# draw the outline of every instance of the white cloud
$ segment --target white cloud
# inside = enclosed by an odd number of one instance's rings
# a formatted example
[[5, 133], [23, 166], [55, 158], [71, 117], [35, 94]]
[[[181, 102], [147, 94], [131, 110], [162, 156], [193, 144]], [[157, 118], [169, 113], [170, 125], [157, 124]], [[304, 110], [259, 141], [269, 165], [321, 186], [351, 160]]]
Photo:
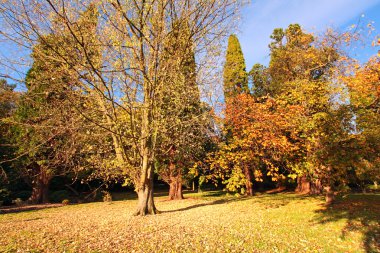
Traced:
[[308, 0], [253, 0], [253, 3], [244, 10], [243, 15], [243, 19], [241, 33], [239, 37], [247, 63], [248, 71], [254, 63], [258, 62], [266, 64], [269, 60], [268, 55], [269, 54], [268, 45], [270, 41], [269, 37], [274, 28], [281, 27], [285, 28], [292, 23], [299, 23], [306, 29], [310, 31], [320, 30], [330, 26], [338, 27], [351, 20], [359, 19], [360, 15], [370, 8], [380, 3], [380, 0], [320, 0], [316, 1]]

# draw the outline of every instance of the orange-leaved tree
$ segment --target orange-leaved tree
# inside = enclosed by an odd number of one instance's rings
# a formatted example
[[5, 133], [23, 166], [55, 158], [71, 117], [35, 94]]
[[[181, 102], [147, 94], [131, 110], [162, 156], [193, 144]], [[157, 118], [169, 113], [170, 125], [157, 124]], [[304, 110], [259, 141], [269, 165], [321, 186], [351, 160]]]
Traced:
[[238, 192], [248, 195], [253, 195], [252, 181], [262, 181], [263, 177], [262, 167], [266, 167], [266, 173], [271, 176], [274, 181], [281, 179], [283, 177], [279, 172], [280, 165], [286, 160], [286, 157], [297, 153], [298, 147], [292, 140], [296, 134], [294, 131], [297, 123], [295, 115], [300, 113], [301, 107], [297, 106], [285, 106], [274, 99], [269, 97], [263, 97], [258, 99], [248, 94], [240, 94], [228, 100], [226, 106], [226, 123], [231, 126], [233, 130], [231, 137], [227, 143], [223, 143], [212, 159], [211, 169], [212, 169], [217, 178], [221, 178], [229, 191]]

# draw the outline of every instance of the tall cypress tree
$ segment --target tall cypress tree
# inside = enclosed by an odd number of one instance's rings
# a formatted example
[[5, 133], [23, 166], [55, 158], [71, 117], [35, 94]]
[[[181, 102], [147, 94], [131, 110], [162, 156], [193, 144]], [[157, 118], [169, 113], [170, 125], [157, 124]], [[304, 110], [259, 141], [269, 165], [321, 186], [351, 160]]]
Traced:
[[223, 75], [224, 79], [224, 94], [226, 98], [242, 93], [249, 93], [248, 82], [248, 75], [247, 75], [245, 62], [242, 50], [238, 39], [236, 35], [230, 35], [228, 42], [228, 46], [226, 56], [226, 61], [224, 67], [224, 71]]
[[197, 83], [197, 73], [194, 46], [187, 19], [179, 19], [174, 25], [166, 40], [164, 51], [165, 56], [161, 62], [166, 86], [161, 95], [160, 108], [163, 120], [165, 119], [160, 125], [162, 130], [158, 140], [158, 145], [163, 152], [158, 153], [157, 165], [158, 171], [162, 179], [169, 184], [169, 199], [183, 199], [182, 185], [187, 175], [189, 170], [194, 164], [195, 157], [201, 152], [204, 137], [203, 132], [205, 123], [204, 110], [200, 98], [200, 92]]

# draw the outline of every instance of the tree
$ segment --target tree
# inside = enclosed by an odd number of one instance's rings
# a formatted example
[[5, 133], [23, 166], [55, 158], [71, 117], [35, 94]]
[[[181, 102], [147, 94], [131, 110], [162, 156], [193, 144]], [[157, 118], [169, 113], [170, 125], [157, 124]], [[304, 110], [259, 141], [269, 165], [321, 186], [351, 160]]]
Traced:
[[[163, 68], [167, 69], [171, 69], [170, 73], [167, 77], [167, 83], [173, 84], [166, 87], [160, 100], [160, 107], [162, 122], [160, 122], [162, 134], [158, 140], [158, 148], [163, 151], [158, 155], [157, 168], [159, 174], [162, 179], [169, 184], [169, 199], [183, 199], [182, 186], [185, 174], [187, 174], [196, 161], [196, 158], [202, 150], [202, 142], [205, 137], [204, 129], [206, 128], [205, 115], [206, 111], [202, 109], [202, 104], [200, 100], [200, 94], [196, 78], [197, 73], [194, 50], [188, 23], [187, 21], [182, 22], [178, 21], [173, 28], [165, 47], [167, 55], [164, 60]], [[177, 58], [183, 53], [178, 53], [185, 50], [187, 55], [182, 59]]]
[[296, 122], [294, 119], [294, 115], [301, 113], [299, 106], [284, 106], [280, 103], [272, 98], [268, 97], [255, 98], [247, 94], [241, 94], [228, 101], [227, 106], [227, 121], [234, 129], [231, 139], [228, 143], [223, 143], [212, 159], [212, 166], [211, 166], [218, 178], [222, 178], [228, 190], [249, 195], [253, 195], [252, 181], [262, 181], [263, 177], [263, 172], [261, 168], [264, 166], [267, 168], [266, 174], [271, 176], [276, 181], [281, 180], [283, 176], [279, 172], [279, 166], [287, 157], [296, 152], [298, 147], [291, 142], [291, 138], [296, 134], [295, 130]]
[[[71, 61], [80, 57], [74, 50], [62, 50], [59, 46], [68, 45], [73, 41], [68, 41], [64, 34], [58, 35], [50, 34], [39, 37], [39, 44], [34, 45], [32, 53], [33, 64], [25, 78], [25, 85], [28, 90], [21, 98], [17, 110], [14, 115], [14, 141], [18, 148], [17, 155], [21, 158], [18, 165], [19, 174], [32, 186], [32, 194], [29, 201], [33, 203], [45, 203], [49, 201], [48, 196], [49, 185], [52, 178], [74, 172], [80, 167], [79, 162], [85, 155], [78, 152], [84, 143], [78, 142], [85, 127], [84, 120], [76, 109], [83, 103], [84, 98], [78, 89], [80, 81], [68, 68], [66, 64], [56, 57], [55, 52], [69, 56]], [[88, 14], [94, 11], [90, 6], [82, 15], [77, 24], [82, 28], [82, 32], [86, 32], [83, 22], [89, 22]]]
[[15, 110], [18, 98], [18, 94], [14, 90], [16, 85], [11, 85], [4, 79], [0, 79], [0, 137], [0, 185], [5, 185], [8, 181], [8, 176], [10, 169], [10, 163], [5, 161], [11, 160], [13, 155], [14, 149], [11, 144], [10, 124], [6, 123], [6, 118], [11, 117]]
[[[45, 30], [56, 35], [65, 34], [64, 38], [72, 43], [67, 44], [63, 43], [54, 50], [54, 57], [65, 63], [66, 70], [81, 81], [77, 89], [91, 97], [96, 104], [89, 111], [83, 112], [83, 116], [94, 124], [106, 130], [112, 136], [112, 145], [116, 155], [117, 164], [131, 180], [134, 184], [138, 197], [137, 215], [153, 214], [157, 213], [153, 198], [153, 185], [154, 165], [157, 155], [157, 141], [161, 134], [161, 129], [159, 124], [162, 120], [158, 101], [166, 87], [174, 83], [167, 82], [172, 70], [163, 68], [165, 56], [164, 49], [172, 29], [178, 21], [183, 22], [187, 20], [197, 56], [210, 57], [218, 41], [222, 41], [228, 28], [234, 25], [234, 17], [241, 5], [240, 1], [233, 0], [221, 1], [132, 1], [94, 1], [96, 7], [99, 11], [98, 22], [95, 28], [96, 36], [85, 36], [75, 20], [88, 6], [89, 2], [75, 1], [50, 1], [46, 0], [36, 5], [27, 1], [8, 1], [1, 4], [1, 16], [22, 36], [16, 37], [15, 33], [7, 34], [12, 40], [20, 40], [27, 45], [33, 45], [36, 37], [41, 37]], [[179, 50], [177, 59], [182, 61], [187, 58], [186, 50]], [[57, 19], [64, 29], [58, 29], [52, 25], [52, 19]], [[73, 51], [81, 57], [71, 57], [63, 52]], [[93, 58], [90, 53], [95, 47], [99, 53]], [[99, 111], [103, 117], [94, 117]]]
[[354, 116], [354, 129], [352, 132], [358, 143], [356, 153], [359, 153], [355, 162], [355, 174], [360, 184], [366, 180], [379, 181], [380, 177], [379, 169], [380, 163], [380, 158], [379, 156], [380, 148], [379, 144], [380, 142], [380, 85], [379, 81], [380, 75], [380, 64], [379, 57], [374, 56], [365, 64], [361, 67], [357, 62], [353, 62], [350, 69], [353, 74], [348, 76], [342, 76], [340, 80], [345, 83], [349, 93], [350, 109]]
[[332, 36], [328, 33], [324, 36], [317, 38], [310, 34], [303, 32], [299, 24], [291, 24], [285, 31], [282, 29], [275, 29], [271, 37], [274, 41], [270, 44], [271, 54], [271, 58], [268, 70], [270, 77], [270, 83], [268, 93], [279, 100], [289, 104], [302, 106], [304, 113], [300, 115], [299, 134], [297, 141], [303, 154], [293, 161], [292, 169], [298, 173], [298, 186], [297, 190], [301, 192], [311, 192], [319, 193], [322, 189], [319, 179], [313, 173], [315, 167], [315, 161], [308, 160], [318, 151], [320, 143], [319, 139], [322, 134], [322, 129], [318, 127], [324, 124], [326, 119], [332, 110], [333, 104], [331, 99], [334, 95], [333, 80], [334, 72], [337, 68], [336, 64], [340, 56], [337, 49], [339, 42]]
[[248, 79], [247, 75], [245, 62], [242, 50], [238, 39], [236, 35], [230, 35], [228, 42], [228, 45], [226, 54], [226, 58], [224, 66], [223, 76], [224, 84], [224, 95], [226, 100], [229, 98], [241, 93], [249, 93], [248, 83]]
[[248, 75], [249, 79], [252, 84], [251, 92], [252, 90], [252, 95], [256, 97], [261, 97], [269, 95], [272, 95], [273, 93], [272, 89], [274, 88], [271, 84], [270, 74], [269, 73], [268, 68], [261, 64], [255, 64], [252, 68]]

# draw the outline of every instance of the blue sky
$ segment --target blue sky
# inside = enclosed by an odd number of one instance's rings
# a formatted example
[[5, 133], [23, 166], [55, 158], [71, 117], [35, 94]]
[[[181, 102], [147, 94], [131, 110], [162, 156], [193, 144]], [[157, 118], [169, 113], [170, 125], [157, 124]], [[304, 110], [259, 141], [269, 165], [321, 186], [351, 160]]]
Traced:
[[[268, 53], [269, 55], [268, 45], [270, 41], [269, 37], [274, 28], [280, 27], [285, 28], [292, 23], [299, 23], [305, 30], [317, 33], [329, 27], [337, 28], [341, 30], [345, 30], [353, 24], [357, 24], [359, 20], [364, 25], [373, 20], [376, 28], [375, 34], [380, 34], [380, 0], [279, 0], [253, 0], [243, 11], [241, 31], [238, 35], [245, 57], [248, 71], [256, 63], [268, 64], [269, 60]], [[366, 60], [378, 50], [367, 45], [367, 48], [358, 48], [353, 54], [362, 61]]]

